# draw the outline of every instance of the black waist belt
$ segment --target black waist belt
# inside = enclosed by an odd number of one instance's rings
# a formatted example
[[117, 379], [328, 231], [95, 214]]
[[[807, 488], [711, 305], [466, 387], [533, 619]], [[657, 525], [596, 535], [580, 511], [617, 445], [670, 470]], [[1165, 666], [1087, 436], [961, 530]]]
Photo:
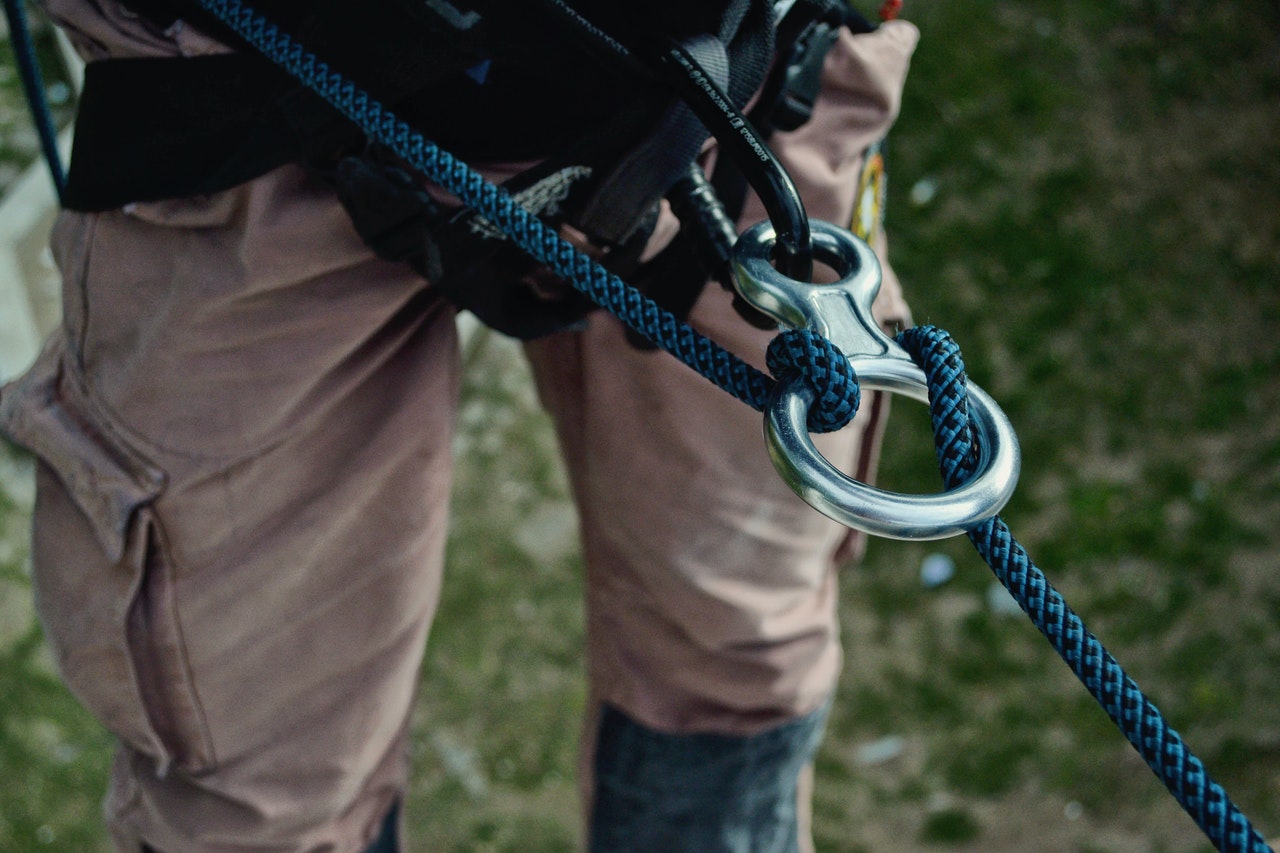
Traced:
[[64, 205], [75, 210], [106, 210], [131, 202], [207, 194], [234, 186], [301, 157], [323, 135], [331, 137], [354, 133], [321, 98], [299, 88], [287, 75], [255, 56], [232, 54], [186, 59], [125, 59], [88, 63], [79, 107]]
[[[79, 108], [65, 198], [67, 208], [87, 211], [113, 209], [127, 203], [213, 193], [251, 179], [286, 163], [325, 160], [361, 142], [363, 133], [324, 101], [260, 55], [239, 53], [189, 58], [150, 58], [107, 60], [88, 64]], [[555, 87], [545, 78], [549, 71], [493, 66], [483, 86], [460, 71], [396, 98], [392, 109], [439, 145], [464, 158], [480, 162], [533, 160], [570, 146], [592, 128], [598, 129], [628, 95], [616, 81], [580, 77], [575, 94], [565, 97], [563, 78]]]
[[[514, 0], [471, 0], [486, 14], [434, 0], [381, 0], [357, 16], [343, 0], [275, 0], [270, 4], [299, 41], [440, 147], [471, 163], [540, 161], [507, 186], [530, 197], [520, 201], [555, 227], [567, 221], [603, 248], [614, 265], [631, 265], [649, 235], [660, 197], [689, 171], [708, 134], [696, 115], [634, 57], [624, 60], [604, 50], [594, 32]], [[87, 66], [63, 204], [82, 211], [110, 210], [129, 203], [211, 194], [243, 183], [282, 165], [299, 162], [316, 167], [331, 181], [362, 237], [381, 257], [408, 263], [456, 302], [493, 326], [520, 337], [533, 337], [574, 322], [587, 308], [528, 282], [546, 276], [472, 211], [442, 211], [388, 153], [368, 146], [364, 131], [253, 49], [225, 36], [240, 51], [216, 56], [106, 60]], [[741, 105], [758, 89], [773, 53], [772, 6], [765, 0], [730, 0], [718, 35], [706, 33], [682, 41], [734, 103]], [[440, 22], [429, 16], [419, 25], [411, 19], [426, 8], [466, 38], [440, 38]], [[152, 22], [167, 23], [161, 13], [184, 0], [155, 0]]]

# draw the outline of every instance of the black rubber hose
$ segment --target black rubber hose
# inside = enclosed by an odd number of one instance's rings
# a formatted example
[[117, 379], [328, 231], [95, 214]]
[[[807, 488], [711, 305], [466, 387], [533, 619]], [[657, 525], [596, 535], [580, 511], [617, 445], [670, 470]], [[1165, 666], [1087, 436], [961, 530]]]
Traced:
[[706, 75], [693, 57], [681, 45], [671, 45], [663, 55], [661, 63], [671, 82], [740, 170], [762, 201], [777, 236], [776, 262], [780, 271], [794, 280], [809, 281], [812, 275], [813, 256], [809, 221], [802, 201], [794, 183], [785, 169], [752, 125], [732, 104], [716, 84]]

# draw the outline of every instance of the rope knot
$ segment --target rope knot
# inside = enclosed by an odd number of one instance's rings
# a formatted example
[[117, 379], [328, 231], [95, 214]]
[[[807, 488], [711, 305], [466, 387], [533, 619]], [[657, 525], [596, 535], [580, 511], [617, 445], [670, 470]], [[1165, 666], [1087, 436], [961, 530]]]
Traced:
[[847, 358], [831, 341], [809, 329], [792, 329], [783, 331], [770, 342], [766, 355], [768, 368], [777, 380], [783, 380], [798, 375], [815, 392], [815, 400], [808, 413], [807, 426], [811, 432], [820, 433], [837, 431], [849, 423], [857, 412], [860, 402], [860, 390], [857, 376]]
[[897, 340], [926, 374], [931, 418], [933, 425], [936, 455], [941, 468], [945, 487], [952, 490], [972, 478], [978, 466], [978, 450], [969, 419], [965, 367], [958, 345], [948, 333], [934, 326], [926, 325], [909, 328], [899, 334]]

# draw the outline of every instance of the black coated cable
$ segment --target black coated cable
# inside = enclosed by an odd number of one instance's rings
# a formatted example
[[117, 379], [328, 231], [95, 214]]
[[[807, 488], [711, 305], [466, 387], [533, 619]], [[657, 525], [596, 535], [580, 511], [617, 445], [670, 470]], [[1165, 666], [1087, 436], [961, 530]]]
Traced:
[[661, 64], [679, 93], [741, 171], [763, 203], [777, 236], [777, 265], [782, 273], [797, 281], [810, 281], [812, 274], [813, 255], [809, 220], [798, 191], [790, 176], [760, 135], [683, 46], [673, 43], [661, 57]]
[[[777, 235], [779, 269], [794, 280], [807, 281], [811, 278], [813, 261], [809, 220], [798, 191], [789, 174], [770, 149], [762, 136], [687, 50], [676, 44], [668, 47], [659, 57], [658, 68], [666, 82], [672, 86], [720, 145], [761, 199]], [[545, 4], [567, 25], [595, 47], [597, 52], [621, 64], [634, 73], [651, 76], [647, 69], [629, 49], [585, 18], [563, 0], [545, 0]]]

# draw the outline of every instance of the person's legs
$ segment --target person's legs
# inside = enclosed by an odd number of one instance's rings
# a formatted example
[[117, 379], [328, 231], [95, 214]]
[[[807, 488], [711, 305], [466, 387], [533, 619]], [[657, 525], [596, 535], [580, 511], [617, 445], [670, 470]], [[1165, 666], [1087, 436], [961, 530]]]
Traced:
[[363, 851], [378, 838], [389, 810], [405, 790], [408, 721], [427, 629], [437, 601], [445, 535], [458, 364], [452, 313], [409, 271], [375, 260], [355, 235], [336, 200], [297, 169], [287, 168], [214, 198], [138, 206], [131, 214], [63, 215], [54, 250], [64, 274], [66, 322], [35, 369], [3, 393], [0, 426], [40, 459], [33, 557], [38, 606], [45, 631], [70, 687], [121, 741], [108, 795], [107, 820], [120, 851], [138, 853], [144, 843], [158, 851]]
[[[790, 851], [795, 843], [796, 778], [820, 736], [824, 708], [840, 666], [833, 557], [846, 539], [845, 531], [810, 509], [791, 493], [773, 471], [762, 444], [760, 416], [664, 354], [632, 350], [616, 322], [593, 316], [589, 330], [536, 343], [528, 348], [544, 400], [557, 422], [581, 514], [587, 563], [588, 663], [594, 714], [588, 735], [600, 738], [589, 771], [593, 776], [592, 850], [654, 850]], [[847, 460], [858, 440], [856, 428], [823, 441], [828, 455]], [[726, 294], [708, 291], [694, 315], [733, 315]], [[777, 833], [781, 846], [752, 846]]]
[[[840, 667], [835, 566], [856, 550], [856, 539], [797, 498], [775, 473], [764, 449], [760, 416], [665, 354], [635, 350], [613, 319], [596, 315], [586, 330], [535, 342], [527, 347], [541, 395], [557, 426], [581, 515], [587, 568], [588, 662], [592, 700], [587, 737], [590, 848], [601, 853], [656, 850], [784, 853], [807, 848], [799, 781], [819, 741], [826, 710]], [[828, 60], [826, 86], [813, 121], [797, 132], [776, 137], [774, 147], [795, 178], [812, 216], [847, 224], [852, 212], [861, 152], [892, 120], [916, 31], [903, 24], [861, 41], [846, 36]], [[749, 328], [733, 311], [728, 294], [712, 286], [693, 308], [692, 324], [759, 367], [772, 333]], [[853, 426], [817, 440], [826, 457], [863, 479], [872, 477], [883, 400], [869, 393]], [[878, 316], [888, 327], [907, 320], [896, 281], [887, 274]], [[744, 213], [744, 225], [764, 217], [755, 202]]]

